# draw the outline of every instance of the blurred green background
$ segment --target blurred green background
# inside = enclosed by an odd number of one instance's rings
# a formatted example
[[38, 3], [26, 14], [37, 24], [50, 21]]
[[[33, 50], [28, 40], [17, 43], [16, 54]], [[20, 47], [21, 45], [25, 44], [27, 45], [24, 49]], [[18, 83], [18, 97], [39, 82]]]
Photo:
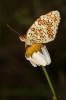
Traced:
[[47, 44], [46, 45], [50, 54], [52, 61], [52, 62], [50, 65], [46, 66], [46, 68], [52, 83], [58, 98], [58, 100], [66, 100], [66, 0], [0, 0], [0, 40], [0, 100], [53, 100], [52, 97], [53, 96], [48, 83], [41, 67], [34, 68], [25, 58], [25, 48], [24, 43], [21, 42], [16, 34], [9, 30], [9, 28], [5, 25], [8, 24], [17, 31], [21, 34], [24, 35], [36, 19], [40, 17], [39, 16], [43, 15], [49, 12], [54, 10], [58, 10], [59, 11], [61, 16], [61, 20], [57, 34], [56, 38], [54, 41]]

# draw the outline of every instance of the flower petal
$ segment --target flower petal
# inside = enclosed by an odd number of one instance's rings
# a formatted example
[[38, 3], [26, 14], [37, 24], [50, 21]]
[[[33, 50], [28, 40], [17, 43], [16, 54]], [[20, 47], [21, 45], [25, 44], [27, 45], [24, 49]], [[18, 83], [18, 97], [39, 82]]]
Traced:
[[36, 63], [39, 67], [40, 66], [39, 62], [34, 59], [35, 58], [30, 57], [26, 58], [28, 57], [25, 58], [30, 61], [32, 65], [32, 61], [35, 65]]
[[31, 61], [29, 62], [35, 67], [37, 67], [37, 64]]
[[45, 45], [43, 48], [41, 48], [45, 59], [47, 63], [48, 66], [51, 62], [51, 59], [48, 51]]
[[37, 53], [33, 53], [32, 57], [38, 62], [39, 62], [40, 65], [46, 66], [47, 64], [45, 60], [38, 54]]
[[37, 54], [39, 55], [44, 59], [45, 59], [43, 54], [38, 51]]

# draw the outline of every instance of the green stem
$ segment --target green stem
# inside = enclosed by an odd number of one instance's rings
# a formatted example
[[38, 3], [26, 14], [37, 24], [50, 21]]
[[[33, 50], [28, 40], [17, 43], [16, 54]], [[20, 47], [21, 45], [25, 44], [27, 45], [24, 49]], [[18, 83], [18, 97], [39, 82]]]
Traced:
[[54, 100], [57, 100], [57, 98], [54, 90], [49, 77], [45, 67], [43, 65], [42, 68], [45, 74], [50, 87], [53, 94]]

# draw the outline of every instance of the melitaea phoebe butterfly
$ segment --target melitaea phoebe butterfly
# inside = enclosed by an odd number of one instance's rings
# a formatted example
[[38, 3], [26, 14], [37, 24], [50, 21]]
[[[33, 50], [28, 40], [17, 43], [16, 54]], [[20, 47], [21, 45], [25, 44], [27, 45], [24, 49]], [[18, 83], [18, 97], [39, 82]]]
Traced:
[[60, 23], [60, 13], [56, 10], [57, 11], [52, 11], [45, 15], [39, 16], [41, 17], [37, 19], [28, 30], [26, 34], [27, 35], [22, 36], [8, 25], [6, 26], [10, 27], [11, 30], [15, 32], [19, 35], [19, 38], [20, 40], [25, 42], [27, 46], [28, 45], [31, 45], [37, 43], [47, 43], [54, 40], [56, 36], [57, 31], [59, 23]]

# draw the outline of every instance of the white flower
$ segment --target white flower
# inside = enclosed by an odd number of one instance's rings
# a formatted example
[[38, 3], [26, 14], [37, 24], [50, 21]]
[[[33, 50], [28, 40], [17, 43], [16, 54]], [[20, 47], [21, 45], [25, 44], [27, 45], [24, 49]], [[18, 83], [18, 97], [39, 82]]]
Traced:
[[36, 52], [34, 51], [32, 55], [28, 57], [25, 55], [26, 59], [30, 61], [31, 64], [35, 67], [37, 67], [37, 64], [39, 66], [43, 65], [44, 66], [49, 65], [51, 63], [51, 59], [48, 51], [45, 45], [39, 49], [41, 49], [41, 53], [39, 50]]

